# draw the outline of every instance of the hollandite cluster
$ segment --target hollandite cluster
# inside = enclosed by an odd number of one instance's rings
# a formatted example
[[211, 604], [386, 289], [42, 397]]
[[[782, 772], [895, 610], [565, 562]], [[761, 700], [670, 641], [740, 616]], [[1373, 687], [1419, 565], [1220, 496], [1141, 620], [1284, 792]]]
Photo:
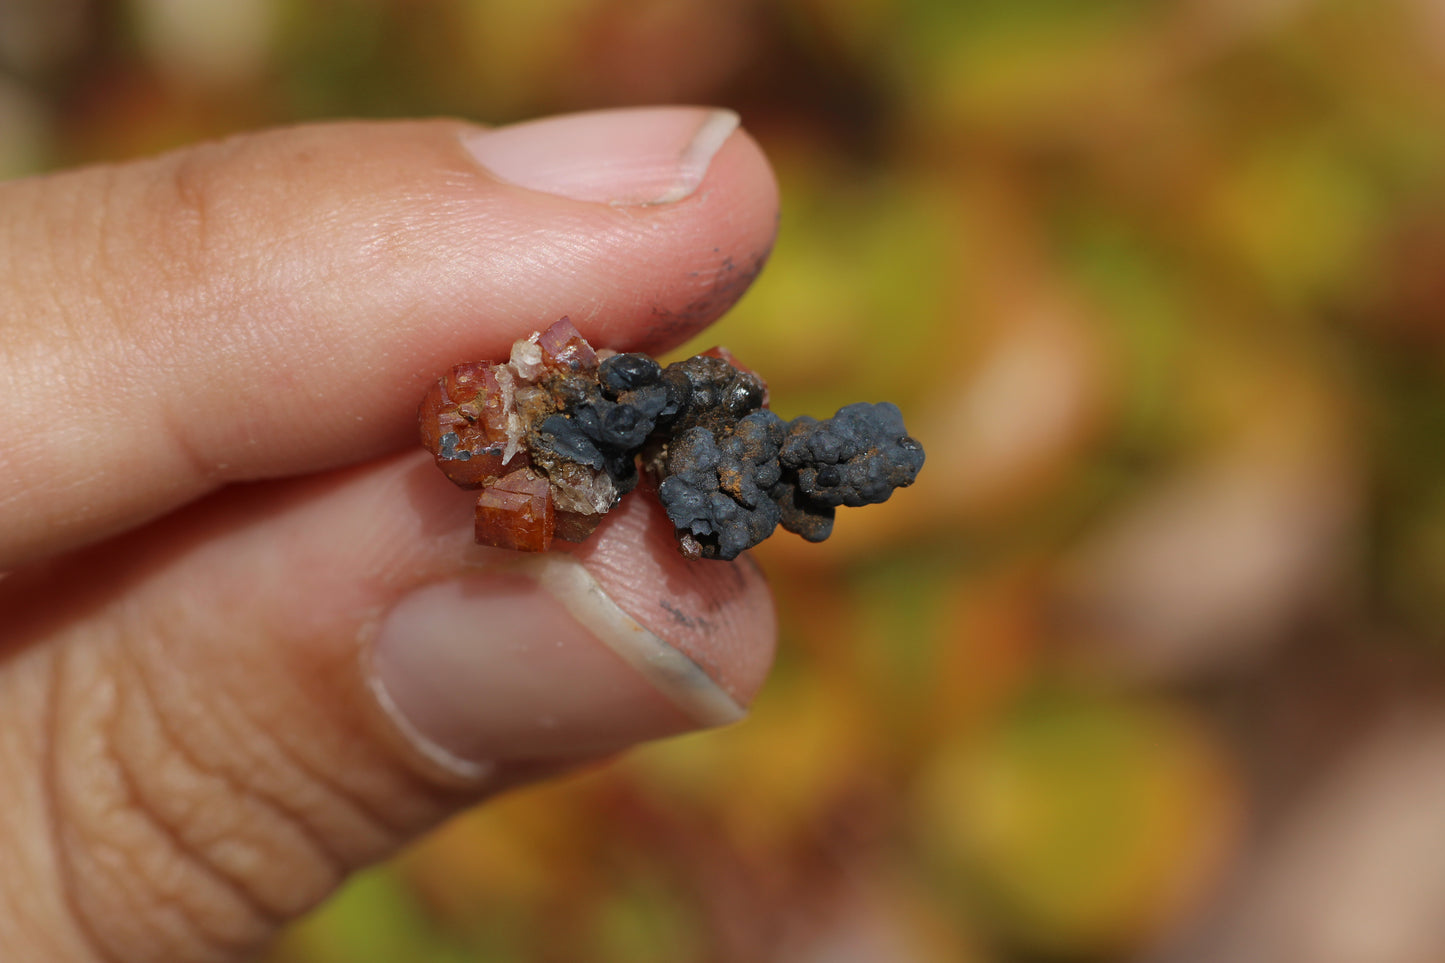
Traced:
[[479, 489], [475, 534], [480, 543], [521, 550], [544, 551], [555, 537], [580, 542], [639, 480], [639, 467], [655, 479], [659, 496], [687, 558], [731, 559], [782, 527], [815, 542], [831, 533], [835, 508], [879, 503], [914, 480], [925, 458], [921, 445], [907, 434], [899, 408], [889, 403], [848, 405], [826, 421], [804, 416], [787, 422], [768, 410], [766, 384], [719, 349], [663, 367], [647, 355], [595, 352], [565, 317], [548, 329], [516, 343], [507, 364], [460, 364], [430, 388], [420, 407], [421, 437], [447, 476], [462, 487]]

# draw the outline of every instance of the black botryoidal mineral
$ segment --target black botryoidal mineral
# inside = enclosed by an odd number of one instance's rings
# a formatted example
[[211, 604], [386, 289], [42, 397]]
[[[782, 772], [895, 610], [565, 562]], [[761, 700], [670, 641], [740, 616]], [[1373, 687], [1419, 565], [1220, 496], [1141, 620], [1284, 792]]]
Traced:
[[789, 422], [763, 407], [766, 391], [760, 379], [718, 357], [696, 356], [663, 368], [644, 354], [619, 354], [600, 362], [596, 384], [558, 393], [564, 400], [561, 413], [549, 416], [536, 428], [534, 445], [558, 457], [607, 471], [621, 492], [637, 483], [633, 455], [641, 450], [645, 466], [658, 481], [659, 497], [678, 534], [685, 555], [729, 560], [770, 536], [779, 524], [813, 542], [830, 535], [836, 507], [882, 503], [896, 488], [911, 485], [925, 459], [921, 445], [907, 434], [899, 408], [889, 403], [847, 405], [826, 421], [804, 416]]

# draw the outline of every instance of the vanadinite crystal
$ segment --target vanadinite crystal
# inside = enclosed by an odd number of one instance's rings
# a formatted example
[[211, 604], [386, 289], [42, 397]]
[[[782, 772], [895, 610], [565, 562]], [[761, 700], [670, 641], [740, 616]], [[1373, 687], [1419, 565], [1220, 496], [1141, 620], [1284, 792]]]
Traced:
[[906, 433], [899, 408], [889, 403], [848, 405], [823, 422], [805, 416], [786, 422], [768, 409], [767, 385], [720, 347], [664, 368], [647, 355], [594, 350], [566, 317], [544, 331], [514, 343], [508, 362], [460, 364], [430, 387], [419, 409], [421, 438], [447, 477], [463, 488], [479, 489], [474, 530], [478, 543], [523, 551], [546, 551], [554, 538], [580, 542], [638, 481], [639, 465], [656, 479], [659, 498], [675, 528], [682, 553], [691, 558], [731, 559], [783, 527], [815, 542], [830, 535], [835, 507], [878, 503], [913, 482], [925, 459], [921, 445]]

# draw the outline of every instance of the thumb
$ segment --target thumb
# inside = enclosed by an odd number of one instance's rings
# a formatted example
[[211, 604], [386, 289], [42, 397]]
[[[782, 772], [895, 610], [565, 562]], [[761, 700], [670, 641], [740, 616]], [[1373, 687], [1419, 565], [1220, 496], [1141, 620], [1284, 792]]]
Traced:
[[0, 590], [0, 960], [193, 963], [244, 959], [280, 925], [328, 895], [351, 870], [383, 857], [455, 811], [507, 786], [653, 738], [737, 719], [768, 669], [775, 630], [768, 591], [751, 563], [684, 562], [656, 505], [633, 495], [575, 552], [528, 558], [471, 545], [471, 496], [452, 487], [414, 445], [415, 406], [426, 382], [455, 361], [496, 356], [537, 325], [568, 313], [598, 346], [665, 348], [708, 323], [739, 295], [770, 242], [776, 214], [771, 175], [752, 141], [704, 110], [595, 114], [487, 133], [455, 123], [341, 125], [265, 133], [150, 161], [0, 187], [0, 289], [7, 290], [0, 357], [13, 389], [0, 400]]
[[459, 809], [507, 787], [623, 750], [640, 741], [738, 720], [769, 666], [775, 629], [768, 590], [750, 562], [689, 562], [676, 553], [671, 525], [654, 501], [631, 495], [576, 553], [530, 557], [471, 545], [470, 499], [445, 480], [425, 452], [313, 479], [221, 493], [137, 534], [0, 581], [9, 648], [0, 679], [0, 954], [5, 961], [187, 962], [244, 960], [282, 924], [331, 893], [351, 871], [384, 857]]

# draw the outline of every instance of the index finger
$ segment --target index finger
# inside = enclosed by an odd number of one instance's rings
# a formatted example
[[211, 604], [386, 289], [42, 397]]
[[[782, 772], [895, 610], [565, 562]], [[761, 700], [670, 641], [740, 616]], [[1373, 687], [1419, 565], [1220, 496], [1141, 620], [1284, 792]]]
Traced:
[[0, 571], [138, 525], [227, 482], [306, 473], [370, 458], [413, 442], [416, 403], [426, 383], [455, 362], [503, 356], [512, 340], [567, 314], [597, 346], [656, 351], [677, 344], [717, 317], [742, 293], [767, 256], [776, 223], [776, 189], [765, 159], [726, 112], [673, 108], [584, 115], [489, 133], [454, 121], [322, 125], [261, 133], [123, 166], [95, 168], [0, 187], [0, 290], [6, 290], [0, 354], [10, 384], [0, 401]]

